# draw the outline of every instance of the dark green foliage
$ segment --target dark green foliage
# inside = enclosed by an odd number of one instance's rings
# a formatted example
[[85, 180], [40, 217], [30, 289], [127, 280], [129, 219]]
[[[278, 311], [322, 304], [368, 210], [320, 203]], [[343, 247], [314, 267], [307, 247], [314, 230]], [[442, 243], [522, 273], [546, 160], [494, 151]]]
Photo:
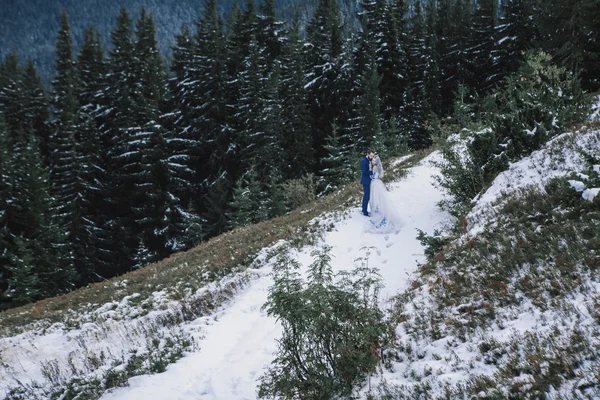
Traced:
[[446, 147], [442, 149], [443, 161], [437, 163], [441, 175], [436, 176], [436, 180], [439, 186], [443, 188], [451, 194], [455, 203], [449, 210], [456, 216], [461, 216], [470, 205], [472, 201], [482, 189], [484, 184], [483, 174], [479, 166], [474, 163], [468, 154], [462, 154], [458, 151], [450, 147]]
[[309, 268], [308, 278], [304, 282], [299, 273], [299, 264], [285, 253], [280, 256], [273, 270], [274, 284], [270, 290], [266, 307], [268, 314], [277, 318], [283, 326], [283, 333], [275, 359], [269, 369], [261, 379], [259, 396], [263, 398], [276, 398], [329, 399], [339, 397], [349, 398], [356, 384], [360, 384], [377, 365], [380, 350], [383, 346], [386, 335], [390, 333], [390, 327], [384, 322], [383, 315], [377, 304], [381, 281], [376, 269], [368, 266], [367, 260], [350, 272], [345, 272], [334, 276], [330, 263], [329, 248], [324, 248], [313, 253], [315, 259]]
[[600, 88], [598, 73], [600, 66], [599, 26], [600, 8], [596, 0], [573, 0], [565, 1], [551, 0], [539, 3], [539, 12], [536, 19], [537, 25], [540, 32], [539, 45], [542, 49], [556, 57], [560, 64], [574, 72], [582, 75], [584, 87], [594, 90]]
[[[509, 0], [497, 11], [494, 1], [481, 0], [474, 6], [466, 0], [441, 0], [436, 2], [362, 1], [359, 10], [335, 0], [319, 0], [303, 31], [300, 12], [289, 26], [281, 22], [273, 1], [234, 3], [224, 22], [222, 5], [213, 0], [205, 0], [193, 29], [185, 27], [175, 37], [169, 78], [160, 51], [162, 15], [156, 5], [135, 9], [135, 22], [123, 7], [111, 32], [111, 49], [106, 60], [100, 38], [109, 29], [88, 27], [80, 40], [80, 18], [61, 17], [56, 44], [56, 73], [49, 99], [32, 63], [20, 65], [16, 52], [8, 53], [0, 63], [0, 113], [5, 121], [4, 146], [8, 151], [33, 135], [50, 178], [50, 223], [67, 234], [57, 239], [77, 271], [80, 284], [101, 280], [186, 249], [197, 242], [244, 224], [277, 216], [304, 202], [289, 199], [290, 188], [303, 199], [313, 198], [314, 189], [304, 191], [304, 177], [313, 175], [321, 193], [339, 189], [356, 177], [358, 159], [367, 147], [375, 147], [382, 157], [396, 155], [408, 149], [424, 149], [444, 137], [447, 122], [468, 126], [475, 121], [479, 132], [467, 147], [465, 161], [448, 153], [447, 178], [444, 183], [465, 204], [510, 161], [529, 153], [554, 135], [584, 119], [587, 110], [575, 75], [551, 68], [547, 56], [530, 58], [524, 68], [514, 76], [525, 48], [549, 45], [558, 62], [581, 73], [586, 87], [593, 87], [597, 73], [597, 10], [590, 0], [571, 1], [567, 6], [550, 1], [548, 6], [527, 0]], [[36, 252], [25, 241], [18, 245], [6, 223], [9, 213], [1, 214], [3, 246], [24, 255]], [[2, 167], [6, 172], [24, 168], [7, 161]], [[0, 196], [5, 202], [10, 189], [5, 178]], [[482, 97], [498, 86], [504, 88], [492, 96]], [[455, 105], [453, 122], [445, 119]], [[81, 44], [74, 58], [73, 44]]]
[[325, 194], [339, 189], [345, 184], [350, 181], [353, 176], [356, 172], [356, 161], [360, 159], [358, 156], [355, 161], [353, 158], [354, 154], [349, 152], [346, 146], [342, 143], [337, 126], [333, 125], [332, 134], [326, 139], [326, 143], [324, 147], [327, 151], [329, 155], [322, 160], [324, 168], [321, 173], [323, 177], [321, 185], [321, 193]]
[[440, 236], [442, 232], [435, 230], [433, 235], [427, 235], [423, 230], [417, 229], [419, 233], [417, 236], [417, 238], [425, 249], [424, 252], [428, 259], [428, 260], [432, 260], [436, 253], [440, 252], [447, 241]]
[[478, 0], [473, 14], [467, 52], [467, 68], [470, 74], [470, 78], [469, 85], [476, 90], [480, 95], [489, 92], [492, 87], [497, 84], [498, 71], [496, 61], [493, 59], [496, 53], [497, 9], [497, 2], [494, 0]]
[[284, 130], [282, 137], [282, 144], [286, 165], [282, 168], [287, 178], [297, 178], [312, 171], [315, 159], [313, 152], [312, 141], [306, 139], [311, 137], [310, 114], [308, 106], [308, 93], [304, 85], [304, 77], [306, 70], [306, 61], [303, 55], [303, 48], [304, 42], [300, 36], [300, 25], [299, 14], [296, 14], [289, 33], [287, 45], [284, 49], [283, 59], [281, 65], [281, 99], [283, 104], [281, 125]]
[[258, 178], [255, 168], [251, 167], [246, 173], [239, 178], [233, 193], [233, 199], [230, 205], [230, 210], [227, 214], [228, 228], [234, 228], [244, 226], [262, 221], [267, 219], [269, 214], [268, 197], [263, 188]]
[[[548, 140], [574, 124], [583, 121], [589, 113], [589, 99], [582, 93], [577, 76], [565, 69], [554, 65], [549, 55], [539, 52], [529, 53], [518, 74], [509, 78], [495, 100], [498, 111], [490, 113], [488, 119], [491, 124], [493, 133], [497, 139], [486, 140], [492, 149], [497, 144], [496, 150], [491, 151], [496, 155], [505, 152], [510, 160], [525, 155], [537, 149]], [[484, 164], [479, 165], [486, 168]]]
[[3, 214], [1, 230], [3, 242], [7, 245], [2, 254], [4, 291], [0, 294], [2, 301], [0, 308], [13, 307], [58, 294], [73, 289], [77, 278], [65, 247], [65, 236], [51, 218], [51, 209], [52, 203], [48, 193], [48, 179], [39, 158], [38, 140], [32, 134], [26, 135], [20, 132], [19, 139], [10, 148], [10, 157], [3, 162], [4, 168], [2, 179], [5, 190], [3, 198], [5, 202], [0, 205]]
[[503, 80], [509, 74], [517, 72], [525, 56], [525, 52], [531, 48], [537, 36], [536, 29], [533, 21], [533, 17], [534, 8], [532, 2], [525, 0], [509, 0], [503, 7], [496, 34], [497, 42], [497, 49], [496, 54], [498, 58], [496, 71], [498, 80]]

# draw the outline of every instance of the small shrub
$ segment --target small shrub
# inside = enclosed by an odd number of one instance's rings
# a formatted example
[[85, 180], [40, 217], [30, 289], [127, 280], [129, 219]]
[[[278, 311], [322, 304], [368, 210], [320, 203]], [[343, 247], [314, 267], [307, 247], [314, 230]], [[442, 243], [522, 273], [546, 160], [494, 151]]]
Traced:
[[373, 372], [379, 360], [380, 348], [391, 328], [384, 320], [377, 301], [381, 282], [376, 270], [368, 267], [366, 260], [351, 272], [339, 273], [336, 280], [330, 265], [329, 248], [325, 247], [322, 251], [314, 252], [315, 260], [309, 268], [308, 281], [304, 282], [299, 273], [299, 264], [284, 254], [280, 256], [273, 270], [274, 284], [270, 291], [268, 301], [265, 306], [269, 315], [274, 316], [282, 323], [283, 331], [276, 357], [268, 371], [262, 376], [259, 391], [260, 398], [315, 399], [331, 399], [339, 396], [347, 398], [351, 395], [354, 386], [361, 383], [369, 372]]
[[286, 206], [290, 209], [294, 209], [315, 200], [316, 196], [316, 184], [313, 173], [304, 177], [287, 181], [281, 185]]
[[449, 204], [449, 211], [457, 218], [468, 210], [473, 199], [477, 196], [484, 186], [484, 181], [482, 171], [473, 161], [467, 149], [459, 150], [452, 146], [444, 146], [441, 151], [443, 157], [443, 161], [434, 163], [436, 167], [440, 169], [440, 175], [436, 175], [434, 178], [439, 186], [452, 196], [453, 204]]

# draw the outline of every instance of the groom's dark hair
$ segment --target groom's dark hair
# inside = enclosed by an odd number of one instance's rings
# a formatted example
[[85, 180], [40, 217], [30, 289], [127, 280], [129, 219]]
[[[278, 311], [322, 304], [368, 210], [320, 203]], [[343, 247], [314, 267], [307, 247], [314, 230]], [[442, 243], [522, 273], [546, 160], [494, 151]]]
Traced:
[[366, 151], [366, 153], [367, 155], [371, 153], [374, 153], [372, 149], [371, 151], [370, 149]]

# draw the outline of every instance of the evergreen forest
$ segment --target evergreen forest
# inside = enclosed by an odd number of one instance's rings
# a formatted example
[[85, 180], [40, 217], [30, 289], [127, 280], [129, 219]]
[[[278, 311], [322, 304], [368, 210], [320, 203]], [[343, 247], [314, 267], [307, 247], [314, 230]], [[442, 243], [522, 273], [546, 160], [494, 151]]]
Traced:
[[581, 93], [600, 90], [600, 6], [596, 0], [450, 0], [361, 0], [356, 15], [349, 15], [337, 0], [319, 0], [307, 21], [298, 13], [285, 21], [277, 11], [273, 0], [235, 2], [225, 18], [217, 0], [205, 0], [196, 24], [173, 33], [173, 48], [159, 49], [153, 9], [143, 9], [134, 16], [123, 6], [111, 29], [108, 43], [96, 26], [87, 27], [79, 45], [75, 46], [69, 17], [65, 11], [58, 21], [54, 74], [50, 83], [41, 78], [34, 62], [20, 59], [15, 49], [0, 60], [0, 311], [66, 292], [131, 271], [227, 231], [282, 215], [298, 204], [298, 186], [309, 191], [309, 196], [322, 196], [356, 180], [359, 158], [371, 147], [383, 157], [431, 147], [443, 125], [459, 115], [463, 103], [481, 108], [520, 67], [528, 52], [540, 49], [552, 56], [552, 62], [572, 72], [580, 82]]

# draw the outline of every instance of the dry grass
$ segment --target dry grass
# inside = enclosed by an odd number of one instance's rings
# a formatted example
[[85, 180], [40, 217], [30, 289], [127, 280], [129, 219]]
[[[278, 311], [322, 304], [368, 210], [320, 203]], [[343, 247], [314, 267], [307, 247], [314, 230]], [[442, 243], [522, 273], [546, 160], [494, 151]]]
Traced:
[[[308, 225], [309, 221], [322, 214], [344, 210], [357, 204], [362, 194], [362, 187], [357, 183], [353, 183], [338, 191], [297, 209], [284, 216], [228, 232], [200, 244], [188, 251], [174, 254], [161, 261], [104, 282], [92, 284], [64, 295], [39, 301], [35, 303], [1, 312], [0, 317], [0, 337], [10, 336], [32, 328], [43, 329], [56, 322], [63, 322], [68, 326], [72, 316], [77, 316], [90, 311], [106, 303], [119, 301], [127, 296], [139, 293], [136, 301], [142, 301], [152, 295], [154, 291], [166, 290], [170, 298], [177, 300], [209, 283], [233, 272], [243, 271], [250, 265], [260, 250], [271, 245], [280, 240], [285, 240], [298, 245], [305, 243], [319, 228]], [[430, 150], [416, 153], [401, 166], [387, 169], [386, 181], [398, 179], [404, 175], [406, 168], [412, 167], [428, 154]]]

